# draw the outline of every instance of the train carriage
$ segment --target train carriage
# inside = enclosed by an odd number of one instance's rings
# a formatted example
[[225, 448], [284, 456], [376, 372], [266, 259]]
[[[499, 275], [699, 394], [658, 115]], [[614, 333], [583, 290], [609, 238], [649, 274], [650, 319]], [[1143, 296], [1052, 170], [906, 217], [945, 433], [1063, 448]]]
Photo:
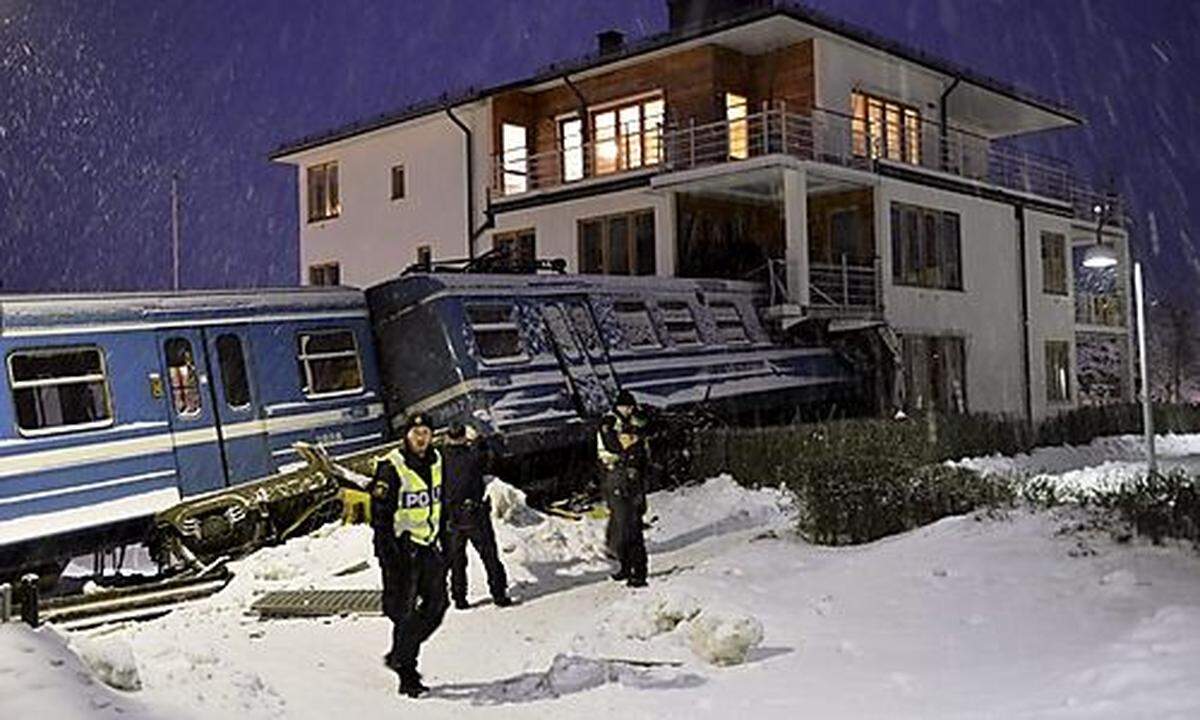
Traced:
[[346, 289], [0, 297], [0, 353], [6, 363], [0, 382], [0, 574], [29, 567], [58, 565], [73, 554], [145, 539], [154, 514], [189, 498], [201, 498], [278, 472], [300, 462], [291, 445], [298, 440], [320, 441], [335, 452], [350, 452], [384, 442], [385, 427], [369, 321], [362, 293]]

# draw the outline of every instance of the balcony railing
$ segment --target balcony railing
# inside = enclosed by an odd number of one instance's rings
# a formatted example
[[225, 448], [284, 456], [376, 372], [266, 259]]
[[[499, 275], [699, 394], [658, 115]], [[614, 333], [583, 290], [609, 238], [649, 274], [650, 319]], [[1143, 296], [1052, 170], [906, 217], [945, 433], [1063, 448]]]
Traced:
[[[1067, 163], [1037, 155], [954, 128], [923, 121], [916, 127], [878, 126], [843, 114], [817, 109], [808, 114], [767, 107], [743, 118], [665, 128], [655, 127], [632, 132], [613, 131], [611, 135], [536, 155], [518, 149], [493, 157], [492, 196], [505, 198], [638, 172], [676, 172], [780, 153], [806, 160], [869, 170], [878, 162], [942, 172], [968, 180], [1069, 203], [1079, 217], [1094, 219], [1094, 207], [1102, 202], [1112, 206], [1116, 200], [1076, 180]], [[1123, 218], [1120, 207], [1112, 207], [1112, 218]]]
[[1124, 302], [1120, 295], [1112, 293], [1094, 293], [1077, 291], [1075, 295], [1075, 315], [1077, 324], [1096, 326], [1120, 328], [1125, 326]]
[[855, 311], [874, 311], [882, 306], [882, 292], [878, 258], [870, 265], [851, 264], [844, 254], [838, 264], [826, 264], [810, 263], [809, 273], [810, 304], [814, 307], [834, 309], [847, 313]]

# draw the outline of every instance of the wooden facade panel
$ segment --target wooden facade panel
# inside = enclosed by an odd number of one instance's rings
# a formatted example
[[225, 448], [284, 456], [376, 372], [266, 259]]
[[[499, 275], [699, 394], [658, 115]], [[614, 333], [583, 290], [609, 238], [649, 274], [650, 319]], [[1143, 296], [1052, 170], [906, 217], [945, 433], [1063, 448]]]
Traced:
[[[826, 264], [841, 264], [841, 253], [846, 253], [848, 262], [853, 265], [862, 266], [873, 264], [876, 253], [874, 231], [874, 198], [872, 188], [851, 191], [822, 194], [808, 197], [808, 237], [810, 262]], [[835, 213], [851, 211], [856, 218], [851, 236], [836, 238], [832, 221]]]

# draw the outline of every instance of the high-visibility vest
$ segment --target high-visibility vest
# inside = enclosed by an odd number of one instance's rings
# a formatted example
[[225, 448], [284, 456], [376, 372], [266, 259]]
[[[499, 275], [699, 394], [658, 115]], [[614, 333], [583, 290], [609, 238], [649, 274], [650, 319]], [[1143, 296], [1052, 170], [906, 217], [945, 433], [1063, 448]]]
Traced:
[[394, 523], [394, 530], [397, 537], [407, 532], [413, 542], [426, 546], [431, 545], [436, 539], [439, 531], [442, 506], [442, 460], [440, 454], [432, 448], [428, 451], [434, 453], [434, 461], [431, 467], [432, 488], [414, 471], [407, 466], [400, 450], [396, 448], [375, 462], [391, 462], [400, 480]]
[[[614, 418], [614, 426], [616, 434], [627, 433], [638, 434], [647, 423], [644, 418], [635, 413], [630, 418], [623, 418], [619, 413], [611, 412], [606, 414], [605, 419], [597, 433], [597, 450], [599, 460], [605, 465], [611, 468], [620, 460], [619, 455], [608, 450], [604, 444], [602, 434], [609, 417]], [[641, 442], [646, 442], [644, 437]]]

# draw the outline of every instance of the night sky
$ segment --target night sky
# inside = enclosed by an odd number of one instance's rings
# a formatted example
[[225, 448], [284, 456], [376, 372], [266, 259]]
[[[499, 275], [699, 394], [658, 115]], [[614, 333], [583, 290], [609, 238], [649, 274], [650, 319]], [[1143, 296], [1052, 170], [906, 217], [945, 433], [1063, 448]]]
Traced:
[[[612, 27], [637, 37], [666, 29], [665, 0], [526, 0], [318, 3], [202, 0], [0, 0], [0, 281], [5, 291], [165, 288], [171, 283], [170, 176], [177, 171], [182, 187], [183, 286], [190, 287], [286, 285], [297, 282], [297, 214], [294, 171], [267, 161], [267, 154], [281, 143], [443, 94], [524, 77], [546, 64], [592, 51], [595, 32]], [[808, 6], [1051, 98], [1064, 100], [1090, 119], [1087, 128], [1036, 138], [1035, 148], [1069, 159], [1082, 175], [1114, 182], [1132, 203], [1135, 252], [1148, 261], [1156, 295], [1191, 299], [1200, 271], [1200, 3], [1189, 0], [812, 0]]]

